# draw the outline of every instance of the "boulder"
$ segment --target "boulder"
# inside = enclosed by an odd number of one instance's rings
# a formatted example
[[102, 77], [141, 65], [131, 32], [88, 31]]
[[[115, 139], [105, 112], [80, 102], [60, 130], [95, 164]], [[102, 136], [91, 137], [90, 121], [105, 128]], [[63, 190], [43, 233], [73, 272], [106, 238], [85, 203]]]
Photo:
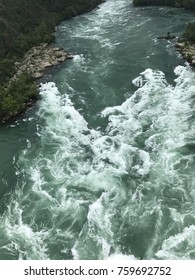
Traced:
[[175, 47], [179, 49], [184, 49], [185, 47], [185, 43], [183, 42], [181, 43], [177, 43], [176, 42]]
[[52, 64], [48, 61], [43, 61], [39, 66], [40, 69], [43, 70], [52, 66]]
[[42, 77], [43, 75], [43, 73], [39, 72], [35, 72], [34, 74], [33, 72], [33, 77], [36, 79], [38, 79]]
[[195, 59], [193, 59], [190, 64], [191, 66], [195, 66]]
[[160, 36], [156, 38], [159, 39], [171, 40], [176, 38], [176, 36], [174, 35], [168, 35], [170, 36], [165, 35], [164, 36]]

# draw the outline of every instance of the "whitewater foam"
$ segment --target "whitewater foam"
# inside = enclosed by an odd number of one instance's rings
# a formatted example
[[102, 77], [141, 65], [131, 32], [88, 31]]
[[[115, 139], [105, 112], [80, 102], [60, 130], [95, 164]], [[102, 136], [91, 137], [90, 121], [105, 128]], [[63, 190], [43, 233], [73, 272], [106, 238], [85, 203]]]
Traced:
[[[128, 259], [151, 258], [190, 258], [193, 253], [194, 240], [192, 236], [194, 232], [194, 224], [186, 228], [185, 209], [180, 207], [180, 203], [184, 204], [189, 197], [187, 193], [185, 184], [186, 178], [176, 166], [183, 160], [186, 159], [185, 169], [190, 168], [193, 163], [192, 157], [187, 155], [183, 157], [181, 152], [188, 143], [187, 139], [192, 136], [194, 127], [190, 131], [187, 122], [189, 118], [194, 86], [194, 74], [183, 67], [178, 66], [174, 71], [178, 76], [175, 88], [167, 83], [164, 73], [150, 69], [145, 70], [132, 82], [139, 88], [124, 102], [118, 106], [105, 108], [101, 113], [101, 117], [108, 120], [108, 126], [103, 130], [96, 130], [88, 127], [88, 123], [75, 107], [73, 103], [66, 94], [61, 94], [55, 84], [50, 82], [41, 85], [41, 100], [37, 114], [39, 121], [37, 128], [37, 136], [39, 140], [36, 154], [32, 157], [33, 143], [27, 140], [27, 147], [17, 163], [23, 171], [23, 175], [18, 184], [22, 183], [23, 187], [18, 189], [13, 196], [13, 200], [4, 216], [3, 223], [6, 229], [4, 236], [8, 240], [7, 250], [13, 247], [14, 254], [19, 251], [19, 259], [47, 259], [51, 258], [80, 259]], [[189, 180], [188, 189], [191, 195], [190, 199], [194, 199], [192, 186], [193, 176]]]

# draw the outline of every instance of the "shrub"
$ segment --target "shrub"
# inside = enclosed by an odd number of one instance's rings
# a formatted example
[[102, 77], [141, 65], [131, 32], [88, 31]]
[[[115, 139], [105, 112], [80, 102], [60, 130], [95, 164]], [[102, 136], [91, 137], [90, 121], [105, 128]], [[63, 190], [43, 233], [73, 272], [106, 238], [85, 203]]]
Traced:
[[38, 98], [38, 87], [33, 80], [29, 73], [23, 73], [15, 80], [11, 82], [7, 88], [0, 87], [0, 117], [1, 119], [13, 116], [22, 112], [26, 106], [26, 105], [29, 101], [29, 100]]
[[188, 41], [191, 42], [195, 42], [195, 22], [192, 22], [187, 25], [185, 33], [183, 34], [183, 38]]
[[186, 60], [190, 63], [191, 63], [193, 59], [192, 54], [188, 53], [187, 54]]

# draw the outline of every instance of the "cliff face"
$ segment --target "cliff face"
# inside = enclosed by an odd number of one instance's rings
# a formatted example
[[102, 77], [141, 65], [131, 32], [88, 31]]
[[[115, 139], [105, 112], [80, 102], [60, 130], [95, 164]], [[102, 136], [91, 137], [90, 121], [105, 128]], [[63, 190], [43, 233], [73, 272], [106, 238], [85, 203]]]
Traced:
[[52, 42], [53, 38], [52, 32], [54, 31], [54, 27], [62, 20], [70, 18], [77, 15], [91, 10], [103, 1], [101, 0], [30, 0], [0, 0], [0, 78], [0, 84], [8, 74], [12, 72], [12, 62], [15, 57], [20, 57], [33, 46], [45, 42], [49, 43]]

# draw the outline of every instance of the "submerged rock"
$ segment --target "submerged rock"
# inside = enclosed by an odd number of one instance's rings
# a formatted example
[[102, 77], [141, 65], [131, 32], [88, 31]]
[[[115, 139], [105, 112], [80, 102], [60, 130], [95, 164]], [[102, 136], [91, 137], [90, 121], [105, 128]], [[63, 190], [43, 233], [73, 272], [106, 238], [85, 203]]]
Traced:
[[164, 39], [169, 40], [174, 39], [177, 37], [175, 35], [171, 35], [170, 31], [169, 33], [168, 31], [167, 34], [162, 36], [157, 37], [157, 39]]

